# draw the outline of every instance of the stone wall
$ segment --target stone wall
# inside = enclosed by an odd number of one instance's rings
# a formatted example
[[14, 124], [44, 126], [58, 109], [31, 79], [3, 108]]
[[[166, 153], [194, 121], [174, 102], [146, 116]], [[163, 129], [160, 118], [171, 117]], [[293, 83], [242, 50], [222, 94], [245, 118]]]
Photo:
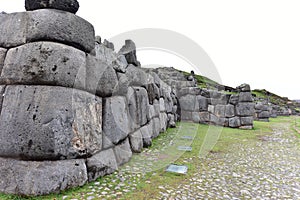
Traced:
[[255, 111], [254, 120], [261, 121], [269, 122], [269, 118], [275, 118], [278, 116], [286, 116], [295, 115], [298, 114], [292, 111], [296, 109], [293, 109], [291, 108], [287, 105], [277, 105], [272, 103], [268, 103], [268, 101], [264, 99], [255, 98], [256, 103], [255, 106]]
[[135, 44], [128, 39], [122, 49], [117, 53], [113, 51], [113, 45], [106, 40], [102, 44], [98, 37], [95, 43], [94, 28], [90, 23], [75, 15], [79, 5], [76, 0], [50, 1], [41, 1], [25, 0], [28, 12], [5, 14], [0, 14], [0, 113], [0, 192], [23, 195], [43, 195], [82, 185], [99, 177], [113, 172], [121, 165], [129, 161], [133, 153], [141, 152], [142, 148], [151, 146], [152, 140], [169, 127], [175, 127], [177, 118], [177, 102], [174, 91], [155, 74], [150, 74], [141, 69], [136, 57]]
[[238, 93], [234, 94], [230, 94], [223, 91], [209, 90], [197, 87], [196, 80], [191, 77], [185, 77], [184, 75], [173, 68], [160, 68], [149, 70], [156, 74], [164, 81], [173, 87], [174, 91], [176, 91], [177, 97], [179, 101], [179, 115], [183, 121], [191, 121], [198, 123], [210, 124], [234, 128], [249, 129], [253, 129], [253, 117], [255, 112], [253, 99], [249, 85], [245, 84], [235, 89]]

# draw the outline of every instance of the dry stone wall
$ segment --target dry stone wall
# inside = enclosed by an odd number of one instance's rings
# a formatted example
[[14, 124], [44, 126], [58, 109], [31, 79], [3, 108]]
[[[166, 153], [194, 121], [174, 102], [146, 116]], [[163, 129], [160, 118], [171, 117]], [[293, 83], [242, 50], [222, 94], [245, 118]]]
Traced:
[[254, 119], [258, 121], [262, 121], [269, 122], [270, 117], [271, 118], [275, 118], [279, 116], [284, 116], [297, 115], [297, 113], [295, 113], [295, 107], [294, 109], [289, 107], [289, 105], [277, 105], [269, 102], [265, 99], [255, 98], [256, 103], [255, 108], [255, 112]]
[[206, 89], [197, 87], [195, 79], [192, 77], [185, 77], [183, 74], [172, 68], [160, 68], [149, 70], [158, 75], [163, 80], [170, 85], [172, 85], [173, 89], [176, 93], [179, 103], [177, 106], [179, 112], [177, 116], [181, 118], [181, 120], [191, 121], [198, 123], [210, 124], [234, 128], [249, 129], [253, 129], [253, 117], [255, 112], [254, 108], [255, 104], [252, 96], [250, 86], [246, 84], [244, 84], [236, 88], [237, 94], [230, 94], [220, 91]]
[[114, 172], [121, 165], [129, 161], [133, 153], [141, 152], [142, 148], [151, 146], [152, 140], [169, 127], [174, 127], [177, 119], [177, 100], [173, 90], [156, 75], [147, 73], [141, 68], [136, 56], [135, 44], [129, 39], [117, 54], [113, 49], [113, 45], [107, 41], [101, 44], [101, 39], [95, 38], [94, 29], [90, 23], [75, 15], [80, 5], [76, 0], [42, 1], [25, 0], [27, 12], [7, 14], [0, 14], [0, 129], [0, 192], [23, 195], [43, 195], [82, 185], [97, 178]]

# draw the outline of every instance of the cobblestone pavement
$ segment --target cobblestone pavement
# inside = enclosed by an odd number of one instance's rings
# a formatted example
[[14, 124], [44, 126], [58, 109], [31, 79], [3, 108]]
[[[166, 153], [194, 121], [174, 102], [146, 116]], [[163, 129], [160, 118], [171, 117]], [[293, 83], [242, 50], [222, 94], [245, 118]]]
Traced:
[[[166, 184], [162, 185], [157, 185], [153, 190], [158, 191], [156, 199], [176, 200], [211, 199], [228, 199], [232, 200], [255, 199], [263, 200], [273, 199], [296, 200], [300, 199], [300, 140], [296, 138], [295, 133], [290, 131], [290, 123], [280, 123], [272, 126], [272, 132], [265, 135], [258, 140], [241, 141], [231, 146], [228, 151], [221, 153], [212, 153], [208, 155], [203, 163], [198, 166], [197, 173], [193, 174], [190, 179], [171, 187]], [[132, 173], [132, 171], [142, 171], [135, 162], [133, 165], [126, 165], [121, 169], [112, 175], [104, 177], [101, 182], [95, 182], [89, 187], [90, 191], [88, 194], [84, 193], [81, 199], [124, 199], [124, 195], [136, 190], [140, 181], [145, 181], [145, 176], [146, 172]], [[154, 155], [159, 151], [155, 148], [151, 150], [145, 149], [146, 155], [152, 155], [147, 162], [151, 164], [151, 159], [157, 159]], [[70, 196], [66, 196], [62, 199], [74, 199]], [[189, 158], [192, 159], [200, 159], [198, 158]]]
[[199, 172], [195, 174], [187, 183], [178, 185], [177, 189], [166, 186], [160, 186], [160, 199], [178, 199], [182, 200], [201, 199], [272, 199], [291, 199], [296, 200], [300, 199], [300, 156], [299, 139], [296, 139], [295, 134], [291, 132], [287, 124], [273, 127], [273, 133], [263, 137], [259, 141], [247, 142], [243, 142], [232, 146], [230, 152], [214, 154], [210, 154], [206, 159], [209, 159], [208, 166], [199, 166]]

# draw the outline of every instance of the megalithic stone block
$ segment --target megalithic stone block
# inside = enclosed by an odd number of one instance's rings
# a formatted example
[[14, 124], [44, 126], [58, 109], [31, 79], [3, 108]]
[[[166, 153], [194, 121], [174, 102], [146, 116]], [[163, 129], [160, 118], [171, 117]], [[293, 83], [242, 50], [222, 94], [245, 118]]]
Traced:
[[95, 35], [93, 26], [85, 20], [71, 13], [61, 11], [53, 9], [42, 9], [35, 11], [0, 15], [0, 47], [10, 48], [22, 45], [26, 43], [38, 41], [53, 41], [69, 45], [75, 47], [88, 53], [92, 51], [95, 47]]
[[58, 160], [78, 158], [92, 155], [98, 152], [102, 149], [102, 99], [83, 91], [68, 88], [45, 86], [6, 86], [3, 96], [2, 109], [0, 117], [0, 157], [7, 157], [33, 161], [46, 160]]
[[36, 42], [23, 45], [19, 47], [13, 48], [8, 51], [0, 78], [0, 84], [7, 85], [17, 84], [26, 85], [49, 85], [75, 88], [86, 91], [92, 94], [96, 94], [101, 97], [107, 97], [112, 95], [118, 85], [118, 81], [116, 73], [112, 66], [102, 62], [92, 56], [86, 56], [84, 52], [73, 47], [62, 44], [51, 42]]
[[2, 193], [24, 195], [29, 196], [33, 196], [44, 195], [57, 192], [57, 193], [63, 190], [84, 185], [87, 181], [87, 171], [84, 159], [80, 159], [59, 161], [51, 161], [37, 162], [23, 161], [11, 159], [0, 158], [0, 192]]
[[48, 8], [51, 9], [55, 9], [70, 12], [75, 14], [78, 10], [79, 8], [79, 4], [77, 0], [25, 0], [25, 8], [28, 12], [29, 11], [40, 9], [44, 9]]

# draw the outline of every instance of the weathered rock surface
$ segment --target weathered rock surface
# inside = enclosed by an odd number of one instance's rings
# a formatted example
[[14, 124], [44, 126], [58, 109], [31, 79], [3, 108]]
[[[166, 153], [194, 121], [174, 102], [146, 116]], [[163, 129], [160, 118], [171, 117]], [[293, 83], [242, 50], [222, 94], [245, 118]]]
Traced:
[[237, 128], [241, 126], [241, 121], [239, 117], [232, 117], [234, 118], [230, 118], [229, 121], [229, 127], [233, 128]]
[[109, 149], [100, 152], [89, 158], [87, 160], [88, 179], [89, 181], [93, 181], [97, 179], [98, 177], [102, 177], [105, 175], [111, 174], [112, 173], [118, 169], [118, 167], [114, 153], [115, 152], [111, 149]]
[[4, 64], [5, 56], [6, 58], [7, 49], [1, 48], [0, 49], [0, 72], [1, 72]]
[[248, 84], [243, 84], [239, 86], [238, 85], [237, 90], [240, 92], [251, 92], [250, 85]]
[[129, 139], [131, 146], [132, 152], [136, 153], [140, 153], [142, 151], [143, 145], [143, 137], [141, 132], [140, 129], [135, 132], [130, 134], [129, 135]]
[[129, 140], [128, 138], [124, 140], [124, 141], [114, 148], [114, 150], [118, 166], [120, 166], [126, 163], [131, 159], [132, 155], [131, 147], [130, 146]]
[[95, 46], [95, 35], [93, 26], [83, 19], [73, 14], [52, 9], [43, 9], [35, 11], [19, 13], [15, 13], [3, 15], [0, 15], [0, 47], [10, 48], [22, 45], [29, 42], [42, 41], [55, 41], [75, 47], [86, 52], [91, 52]]
[[1, 84], [28, 84], [51, 85], [69, 87], [73, 88], [76, 81], [81, 78], [80, 75], [80, 70], [84, 70], [86, 65], [86, 58], [85, 53], [75, 48], [62, 44], [50, 42], [33, 42], [35, 43], [30, 43], [11, 49], [7, 52], [6, 57], [1, 75]]
[[88, 180], [86, 167], [85, 160], [81, 159], [60, 161], [50, 161], [36, 162], [22, 161], [11, 159], [0, 158], [0, 192], [6, 193], [8, 194], [29, 195], [35, 196], [49, 194], [54, 192], [58, 193], [63, 190], [70, 188], [84, 185]]
[[146, 148], [151, 146], [152, 144], [152, 140], [153, 128], [151, 124], [149, 123], [148, 125], [144, 126], [140, 129], [142, 135], [143, 141], [143, 147], [145, 147]]
[[45, 9], [47, 8], [60, 10], [70, 12], [75, 14], [78, 10], [79, 8], [79, 4], [77, 0], [25, 0], [25, 8], [28, 12], [29, 11], [40, 9]]
[[129, 64], [134, 64], [132, 65], [136, 66], [140, 67], [141, 65], [139, 61], [137, 60], [136, 51], [136, 47], [135, 43], [131, 40], [127, 40], [126, 39], [125, 44], [120, 50], [118, 53], [120, 55], [124, 55], [126, 59]]
[[42, 86], [7, 86], [5, 90], [0, 118], [0, 139], [1, 143], [0, 148], [0, 156], [28, 160], [47, 160], [70, 159], [90, 155], [102, 149], [102, 99], [85, 92], [67, 88]]
[[128, 110], [125, 97], [115, 96], [116, 97], [106, 98], [104, 103], [103, 118], [103, 133], [107, 140], [105, 146], [107, 147], [109, 141], [113, 144], [117, 144], [128, 136], [129, 132]]
[[242, 116], [252, 116], [255, 111], [254, 110], [254, 103], [239, 103], [236, 107], [236, 109], [237, 115]]
[[241, 92], [239, 95], [239, 102], [252, 102], [253, 100], [251, 92]]

